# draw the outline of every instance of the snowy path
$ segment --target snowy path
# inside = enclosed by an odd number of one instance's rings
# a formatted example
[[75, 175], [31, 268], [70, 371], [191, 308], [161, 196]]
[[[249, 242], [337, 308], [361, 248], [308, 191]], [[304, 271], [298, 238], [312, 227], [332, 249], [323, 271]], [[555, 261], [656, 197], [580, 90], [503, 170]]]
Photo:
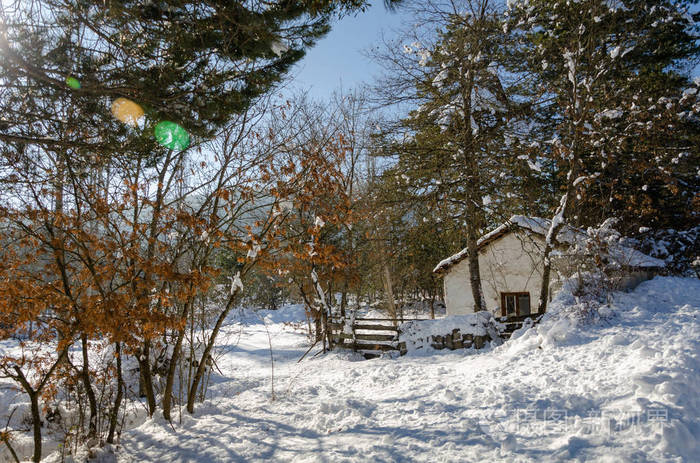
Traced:
[[[373, 461], [604, 461], [617, 462], [696, 461], [700, 438], [700, 280], [665, 278], [643, 284], [635, 293], [619, 295], [613, 320], [576, 329], [563, 323], [546, 323], [503, 346], [476, 354], [467, 350], [354, 362], [346, 356], [334, 354], [296, 364], [304, 349], [302, 336], [277, 323], [269, 325], [274, 347], [277, 400], [271, 402], [268, 340], [263, 324], [246, 325], [240, 339], [218, 363], [227, 377], [210, 387], [212, 399], [199, 407], [194, 418], [185, 416], [181, 425], [172, 426], [156, 418], [125, 434], [119, 462], [167, 461], [172, 462], [284, 461], [303, 462]], [[240, 326], [229, 326], [229, 342], [236, 340]]]

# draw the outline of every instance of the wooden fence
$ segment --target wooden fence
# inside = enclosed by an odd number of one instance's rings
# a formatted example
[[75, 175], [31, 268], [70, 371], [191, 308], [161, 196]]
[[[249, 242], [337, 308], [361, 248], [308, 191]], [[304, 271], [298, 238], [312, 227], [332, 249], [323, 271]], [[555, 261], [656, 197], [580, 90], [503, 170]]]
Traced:
[[401, 320], [386, 318], [362, 318], [358, 317], [346, 325], [342, 319], [333, 319], [330, 324], [333, 342], [335, 347], [346, 348], [363, 354], [368, 358], [377, 357], [387, 351], [397, 351], [402, 355], [406, 353], [405, 343], [400, 343], [398, 325], [407, 319]]

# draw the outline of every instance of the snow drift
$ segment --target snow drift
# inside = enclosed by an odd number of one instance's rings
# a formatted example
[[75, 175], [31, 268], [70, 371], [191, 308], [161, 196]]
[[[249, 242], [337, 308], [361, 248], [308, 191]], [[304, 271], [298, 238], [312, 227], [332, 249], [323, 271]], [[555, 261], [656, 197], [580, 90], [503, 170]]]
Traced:
[[[298, 307], [232, 322], [224, 328], [218, 364], [223, 374], [213, 376], [207, 401], [191, 416], [176, 417], [172, 426], [159, 416], [146, 420], [141, 416], [123, 436], [114, 454], [102, 452], [103, 461], [133, 462], [330, 461], [434, 462], [469, 461], [565, 462], [572, 461], [623, 462], [697, 462], [700, 434], [700, 279], [657, 277], [629, 293], [616, 293], [609, 304], [600, 308], [597, 317], [582, 319], [574, 311], [577, 301], [571, 294], [562, 294], [551, 304], [551, 312], [534, 328], [522, 331], [501, 346], [480, 350], [433, 351], [418, 355], [360, 361], [346, 353], [333, 353], [296, 362], [308, 347], [304, 335], [286, 322], [302, 314]], [[11, 391], [0, 388], [3, 408], [21, 399]], [[275, 401], [272, 392], [268, 330], [273, 344]], [[60, 461], [56, 453], [46, 461]]]

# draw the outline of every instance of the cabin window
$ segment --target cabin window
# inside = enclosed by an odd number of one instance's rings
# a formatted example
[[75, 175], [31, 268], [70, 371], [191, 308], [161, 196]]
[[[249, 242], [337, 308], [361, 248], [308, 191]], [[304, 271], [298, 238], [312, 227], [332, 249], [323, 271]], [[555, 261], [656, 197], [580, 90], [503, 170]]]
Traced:
[[515, 293], [501, 293], [501, 306], [502, 316], [513, 317], [530, 315], [531, 311], [530, 304], [530, 295], [526, 292], [519, 292]]
[[516, 296], [514, 295], [510, 295], [506, 294], [505, 297], [505, 314], [509, 316], [514, 316], [516, 313]]
[[525, 294], [521, 295], [518, 295], [518, 301], [517, 305], [518, 311], [520, 316], [529, 315], [530, 313], [530, 299], [529, 294]]

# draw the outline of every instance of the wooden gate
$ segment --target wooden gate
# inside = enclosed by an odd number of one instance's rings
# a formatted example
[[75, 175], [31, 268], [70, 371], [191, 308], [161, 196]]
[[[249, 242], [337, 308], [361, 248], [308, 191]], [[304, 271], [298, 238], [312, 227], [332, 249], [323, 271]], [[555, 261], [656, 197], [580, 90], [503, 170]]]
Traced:
[[398, 325], [403, 321], [387, 318], [359, 318], [343, 320], [334, 318], [330, 323], [334, 347], [345, 348], [361, 353], [367, 358], [379, 357], [383, 352], [396, 351], [402, 355], [406, 353], [405, 343], [399, 342], [399, 332]]

